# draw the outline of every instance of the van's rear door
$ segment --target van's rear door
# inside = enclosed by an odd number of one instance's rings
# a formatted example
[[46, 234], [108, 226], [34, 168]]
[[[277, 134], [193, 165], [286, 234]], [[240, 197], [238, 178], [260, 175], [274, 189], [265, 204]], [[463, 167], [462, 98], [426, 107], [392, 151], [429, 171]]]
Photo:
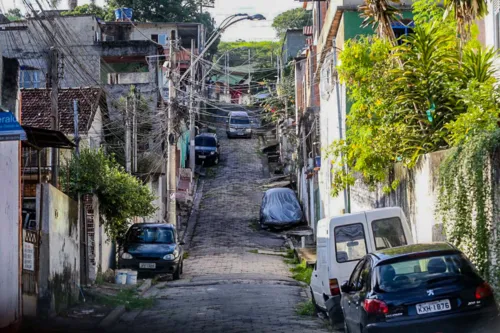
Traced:
[[346, 280], [348, 280], [354, 268], [360, 259], [364, 257], [371, 250], [369, 246], [372, 242], [369, 229], [367, 227], [365, 212], [360, 212], [334, 217], [330, 222], [330, 231], [333, 237], [330, 236], [332, 252], [331, 250], [329, 277], [331, 279], [337, 279], [339, 284]]
[[382, 208], [364, 212], [365, 213], [371, 240], [373, 240], [370, 251], [374, 251], [392, 247], [402, 246], [414, 243], [410, 227], [407, 222], [402, 209], [398, 207], [391, 207], [389, 208]]

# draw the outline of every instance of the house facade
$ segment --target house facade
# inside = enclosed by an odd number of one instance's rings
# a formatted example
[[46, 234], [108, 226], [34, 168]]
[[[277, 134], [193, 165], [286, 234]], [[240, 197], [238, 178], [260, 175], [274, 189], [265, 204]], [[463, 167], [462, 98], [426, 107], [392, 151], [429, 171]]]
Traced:
[[[20, 257], [21, 251], [20, 246], [21, 242], [20, 215], [21, 204], [20, 199], [20, 167], [19, 163], [20, 159], [19, 152], [21, 144], [17, 141], [0, 141], [0, 173], [2, 177], [0, 180], [0, 187], [3, 189], [0, 192], [0, 241], [0, 268], [0, 311], [0, 330], [10, 326], [14, 326], [20, 322], [21, 314], [21, 288], [20, 273], [21, 266]], [[2, 75], [4, 68], [4, 59], [0, 54], [0, 97], [5, 86], [2, 82]], [[0, 113], [10, 112], [0, 104]], [[0, 45], [1, 52], [3, 45]], [[15, 109], [12, 110], [15, 114]]]

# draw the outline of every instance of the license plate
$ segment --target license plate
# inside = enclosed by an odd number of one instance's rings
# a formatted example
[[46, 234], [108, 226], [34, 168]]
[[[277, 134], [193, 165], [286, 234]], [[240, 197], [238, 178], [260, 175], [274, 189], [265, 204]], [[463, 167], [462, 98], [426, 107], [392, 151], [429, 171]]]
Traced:
[[451, 306], [449, 300], [445, 299], [447, 300], [443, 300], [418, 304], [416, 305], [416, 309], [418, 314], [425, 314], [439, 312], [451, 310]]
[[207, 157], [205, 156], [200, 155], [199, 158], [200, 159], [204, 159]]
[[156, 264], [154, 263], [139, 263], [139, 268], [150, 269], [154, 269], [156, 268]]

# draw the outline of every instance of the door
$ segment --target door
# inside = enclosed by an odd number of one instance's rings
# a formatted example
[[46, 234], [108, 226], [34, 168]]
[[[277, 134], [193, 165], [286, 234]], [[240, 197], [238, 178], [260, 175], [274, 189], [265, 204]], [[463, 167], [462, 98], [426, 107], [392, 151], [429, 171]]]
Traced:
[[332, 265], [333, 270], [330, 271], [330, 278], [334, 278], [338, 280], [340, 284], [349, 279], [350, 275], [360, 259], [362, 259], [369, 251], [368, 245], [369, 241], [368, 233], [365, 227], [366, 223], [354, 219], [352, 224], [336, 225], [333, 230], [334, 237]]
[[354, 329], [350, 332], [362, 332], [362, 328], [364, 323], [365, 314], [363, 305], [367, 294], [371, 288], [371, 273], [372, 261], [370, 257], [367, 257], [364, 262], [360, 271], [358, 279], [355, 286], [355, 290], [352, 296], [352, 320]]
[[356, 312], [359, 310], [359, 295], [356, 295], [358, 282], [361, 272], [365, 263], [365, 260], [361, 260], [356, 266], [348, 281], [350, 292], [342, 294], [341, 302], [344, 314], [344, 319], [350, 333], [357, 333], [358, 329], [357, 322], [358, 316]]
[[[318, 230], [317, 245], [317, 261], [314, 268], [311, 278], [311, 288], [313, 292], [314, 298], [318, 306], [326, 310], [325, 299], [325, 289], [329, 288], [328, 271], [328, 246], [327, 248], [328, 237], [327, 233], [328, 229], [324, 226]], [[330, 295], [329, 291], [326, 295]]]
[[399, 207], [392, 207], [390, 208], [383, 208], [365, 212], [369, 231], [372, 241], [370, 244], [370, 251], [381, 250], [387, 248], [407, 245], [413, 243], [413, 239], [411, 233], [410, 228], [406, 220], [402, 211]]
[[323, 287], [324, 281], [322, 269], [325, 266], [321, 267], [320, 253], [325, 253], [324, 249], [318, 249], [318, 259], [314, 267], [311, 278], [311, 289], [314, 300], [319, 307], [326, 310], [325, 301], [323, 295]]

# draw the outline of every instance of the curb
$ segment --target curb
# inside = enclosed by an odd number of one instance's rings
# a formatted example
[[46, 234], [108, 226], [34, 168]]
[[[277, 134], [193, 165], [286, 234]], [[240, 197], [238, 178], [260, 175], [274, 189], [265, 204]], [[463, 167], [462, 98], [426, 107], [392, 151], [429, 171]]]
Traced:
[[[102, 328], [104, 329], [108, 328], [116, 322], [126, 311], [126, 310], [125, 306], [121, 305], [120, 305], [116, 307], [99, 323], [98, 328]], [[151, 289], [152, 285], [152, 280], [150, 279], [146, 279], [142, 285], [138, 288], [138, 293], [139, 297], [142, 297]]]
[[193, 207], [190, 214], [187, 225], [186, 230], [185, 230], [181, 239], [185, 243], [184, 247], [184, 251], [188, 250], [190, 246], [190, 241], [194, 232], [197, 223], [199, 208], [203, 194], [204, 181], [198, 178], [194, 199]]
[[98, 328], [108, 328], [120, 318], [125, 312], [126, 311], [125, 306], [121, 305], [112, 310], [100, 323], [99, 322]]

